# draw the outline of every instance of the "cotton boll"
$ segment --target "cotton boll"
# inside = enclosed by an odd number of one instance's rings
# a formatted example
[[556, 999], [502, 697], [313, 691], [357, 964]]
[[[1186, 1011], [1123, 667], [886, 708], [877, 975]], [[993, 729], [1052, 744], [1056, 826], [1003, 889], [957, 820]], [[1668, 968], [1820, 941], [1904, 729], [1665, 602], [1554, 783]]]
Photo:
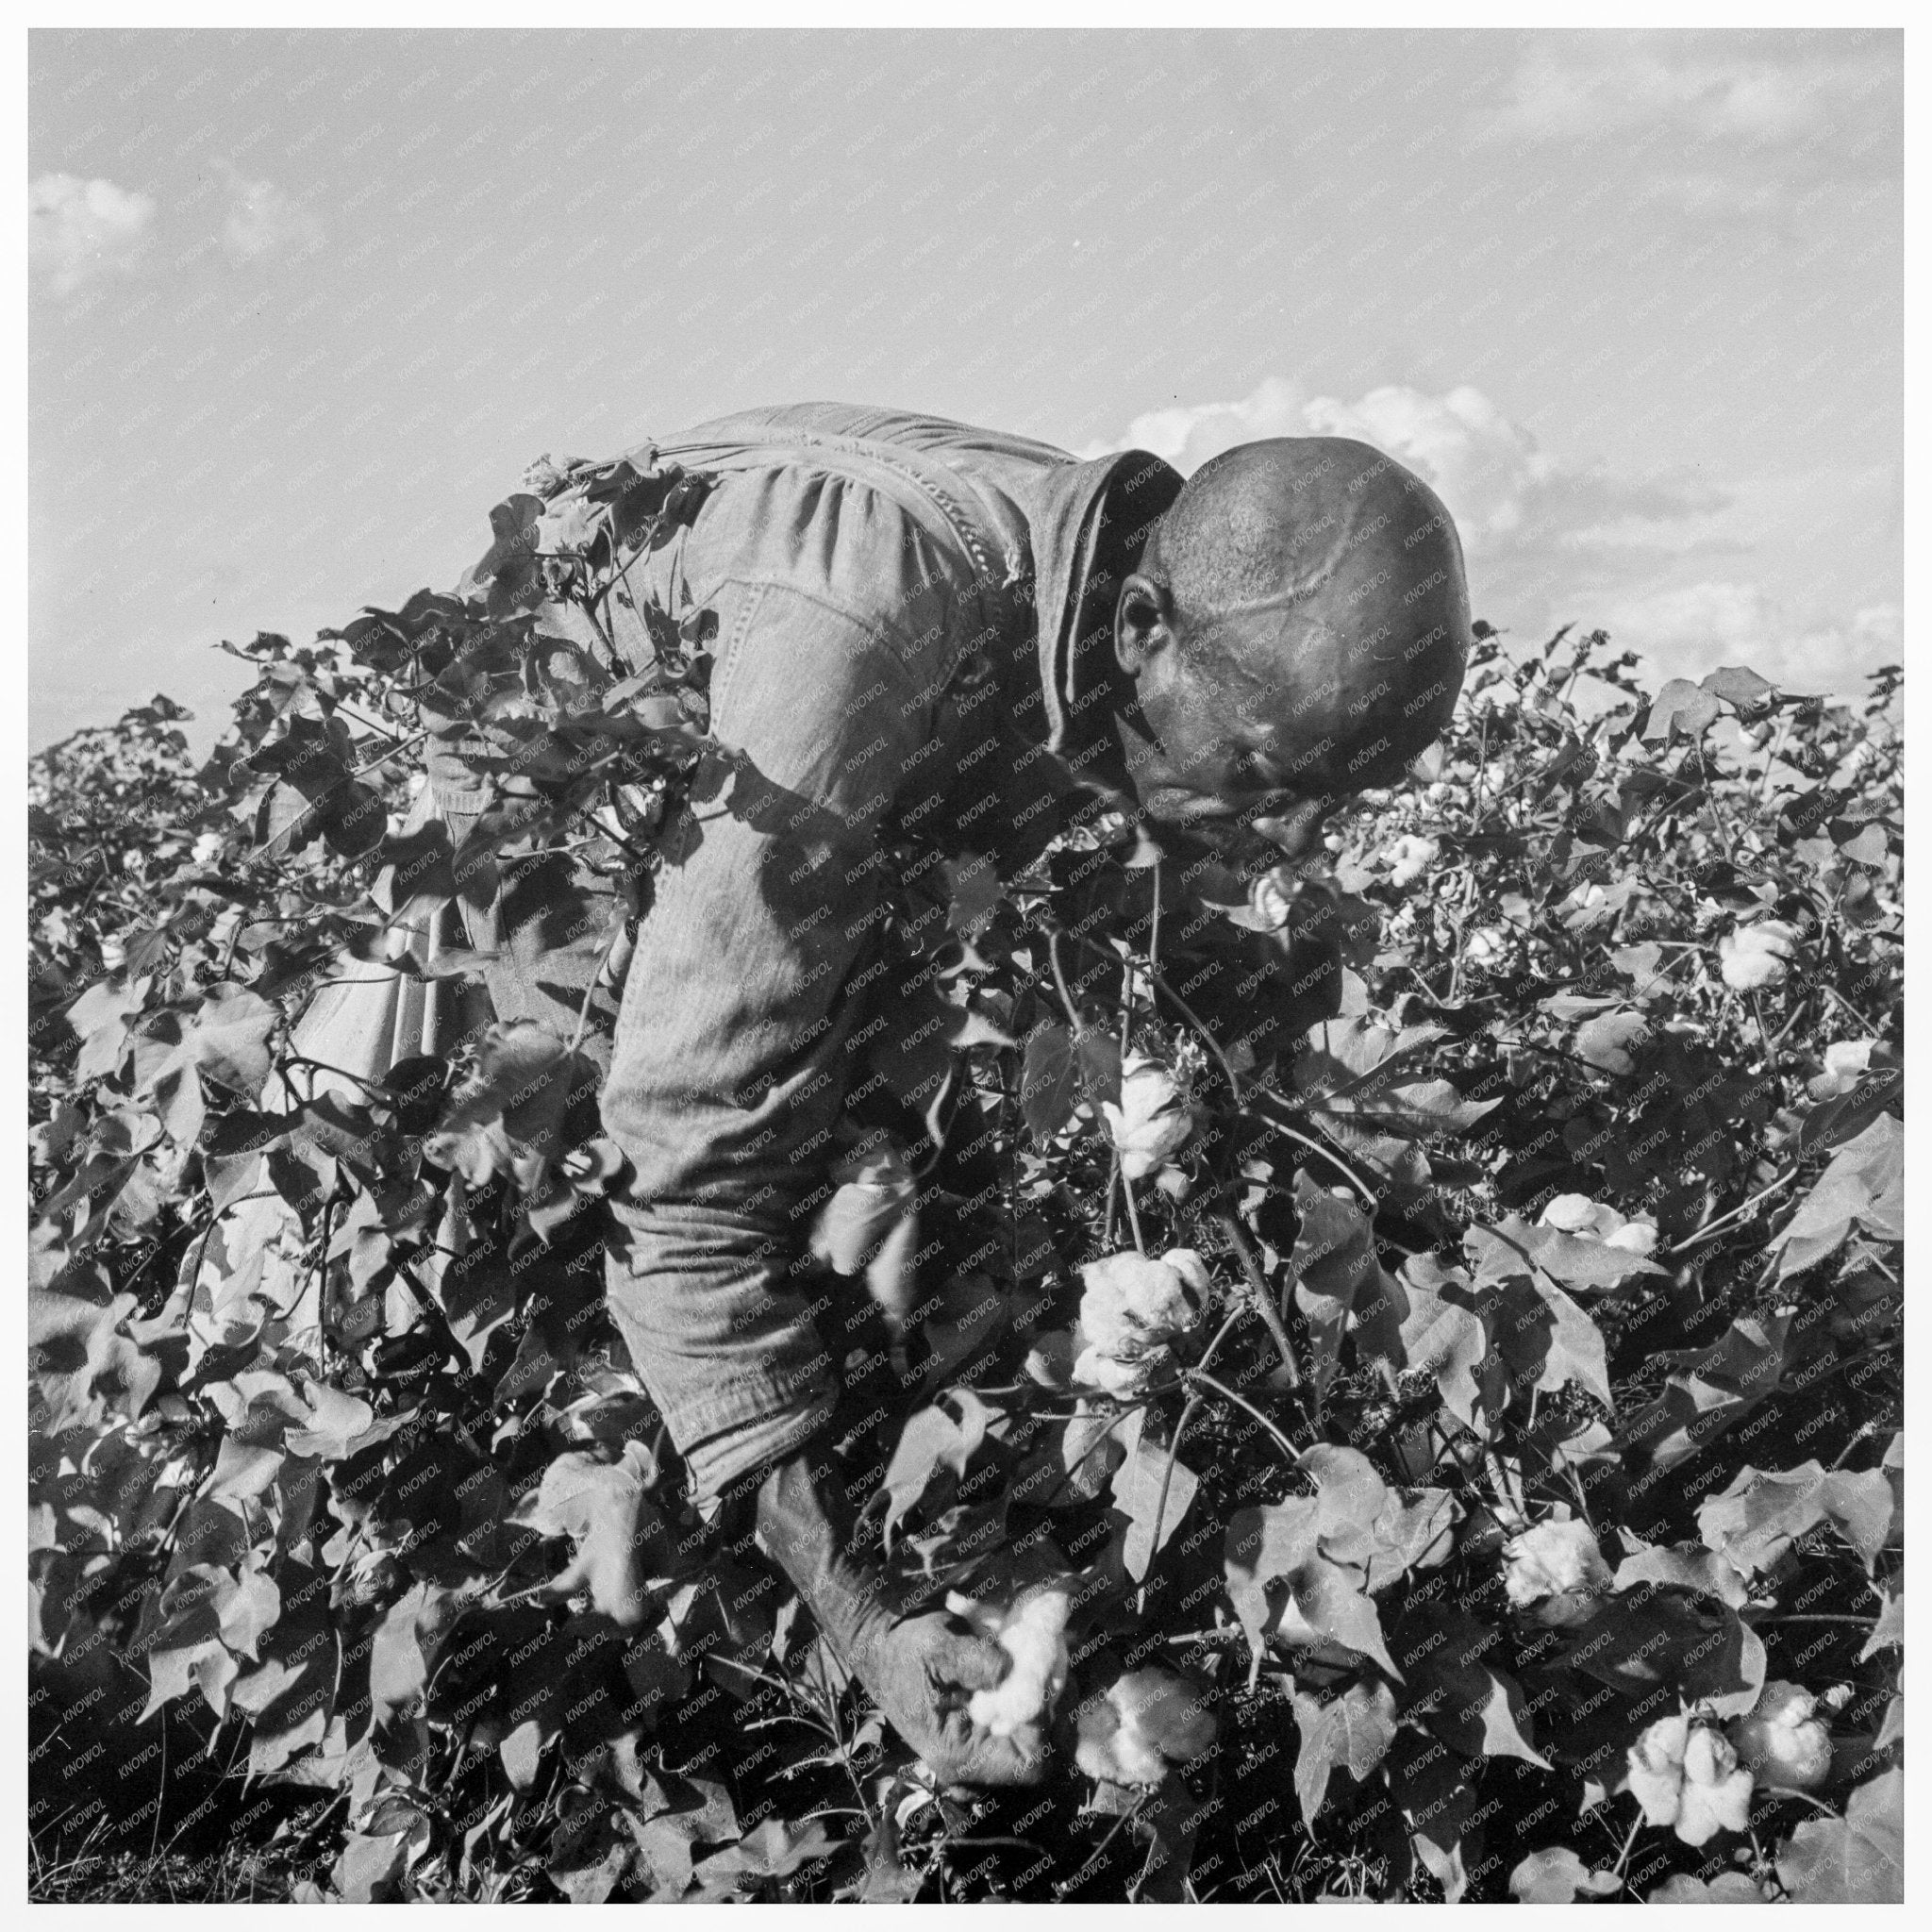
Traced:
[[1730, 1725], [1730, 1736], [1746, 1766], [1769, 1783], [1803, 1790], [1817, 1789], [1829, 1775], [1833, 1756], [1829, 1730], [1819, 1713], [1822, 1701], [1801, 1686], [1781, 1680], [1767, 1683], [1753, 1712]]
[[1541, 1224], [1555, 1227], [1566, 1233], [1594, 1232], [1596, 1204], [1588, 1197], [1577, 1193], [1566, 1193], [1555, 1196], [1546, 1204], [1540, 1218]]
[[1128, 1732], [1110, 1699], [1102, 1698], [1082, 1711], [1075, 1757], [1076, 1767], [1091, 1777], [1118, 1784], [1149, 1785], [1160, 1783], [1166, 1774], [1166, 1761], [1151, 1741], [1138, 1732]]
[[1606, 1245], [1646, 1258], [1655, 1251], [1658, 1241], [1658, 1231], [1654, 1222], [1644, 1218], [1636, 1218], [1627, 1222], [1606, 1238]]
[[1164, 1349], [1132, 1359], [1124, 1359], [1091, 1345], [1080, 1353], [1073, 1365], [1072, 1377], [1075, 1384], [1119, 1397], [1132, 1396], [1152, 1383], [1172, 1358]]
[[1071, 1606], [1071, 1596], [1058, 1589], [1042, 1589], [1023, 1596], [1007, 1611], [994, 1610], [956, 1594], [948, 1595], [948, 1607], [998, 1642], [1010, 1660], [1008, 1672], [996, 1687], [974, 1691], [968, 1706], [968, 1716], [995, 1738], [1008, 1739], [1049, 1715], [1065, 1684], [1068, 1663], [1065, 1630]]
[[1722, 1733], [1681, 1713], [1654, 1723], [1628, 1750], [1627, 1781], [1650, 1825], [1670, 1825], [1684, 1843], [1700, 1846], [1719, 1830], [1743, 1831], [1747, 1826], [1753, 1780], [1751, 1772], [1739, 1764], [1737, 1751]]
[[1546, 1206], [1540, 1219], [1542, 1224], [1581, 1239], [1607, 1240], [1622, 1228], [1624, 1220], [1616, 1209], [1581, 1194], [1571, 1193], [1555, 1196]]
[[1736, 991], [1750, 991], [1783, 983], [1799, 937], [1798, 929], [1783, 920], [1761, 920], [1720, 940], [1719, 944], [1722, 975], [1725, 984]]
[[1080, 1328], [1087, 1344], [1074, 1362], [1074, 1380], [1116, 1395], [1136, 1393], [1174, 1366], [1171, 1341], [1194, 1325], [1211, 1288], [1206, 1266], [1196, 1251], [1179, 1247], [1158, 1258], [1124, 1252], [1084, 1266]]
[[1437, 841], [1424, 837], [1407, 835], [1397, 840], [1385, 855], [1391, 866], [1391, 883], [1398, 887], [1407, 886], [1435, 863], [1441, 851]]
[[1836, 1041], [1825, 1046], [1824, 1058], [1827, 1072], [1838, 1079], [1857, 1078], [1868, 1070], [1874, 1041], [1865, 1040], [1855, 1041]]
[[1292, 881], [1284, 868], [1277, 867], [1254, 878], [1249, 887], [1250, 910], [1271, 929], [1277, 929], [1288, 923], [1292, 909]]
[[1544, 1627], [1571, 1627], [1590, 1620], [1596, 1613], [1595, 1596], [1609, 1587], [1611, 1575], [1588, 1524], [1576, 1519], [1554, 1519], [1536, 1524], [1514, 1537], [1505, 1546], [1505, 1587], [1508, 1601]]
[[1876, 1042], [1870, 1040], [1832, 1041], [1824, 1050], [1824, 1072], [1807, 1082], [1807, 1091], [1813, 1099], [1821, 1101], [1852, 1092], [1871, 1069], [1872, 1055]]
[[1735, 940], [1727, 937], [1720, 941], [1721, 973], [1724, 984], [1735, 991], [1749, 991], [1782, 983], [1786, 971], [1783, 961], [1770, 952], [1740, 946]]
[[1108, 1697], [1121, 1713], [1123, 1731], [1130, 1730], [1155, 1746], [1172, 1763], [1187, 1763], [1211, 1746], [1218, 1732], [1217, 1722], [1200, 1687], [1176, 1674], [1156, 1667], [1126, 1674], [1109, 1690]]
[[1501, 933], [1494, 928], [1477, 927], [1468, 931], [1465, 936], [1463, 957], [1465, 964], [1474, 967], [1488, 967], [1495, 964], [1505, 956], [1506, 942]]
[[1102, 1697], [1091, 1700], [1079, 1712], [1075, 1765], [1090, 1776], [1120, 1784], [1147, 1786], [1161, 1783], [1171, 1766], [1189, 1762], [1211, 1746], [1219, 1729], [1201, 1687], [1167, 1670], [1154, 1667], [1122, 1675]]
[[1544, 1208], [1540, 1223], [1578, 1239], [1597, 1241], [1607, 1246], [1646, 1257], [1655, 1250], [1659, 1234], [1654, 1222], [1646, 1217], [1626, 1220], [1615, 1207], [1574, 1193], [1555, 1196]]
[[1197, 1253], [1180, 1248], [1158, 1259], [1125, 1252], [1082, 1267], [1085, 1289], [1080, 1307], [1081, 1328], [1089, 1342], [1113, 1355], [1131, 1354], [1136, 1348], [1154, 1345], [1191, 1325], [1199, 1310], [1187, 1292], [1190, 1287], [1205, 1297], [1208, 1279]]
[[1102, 1102], [1102, 1109], [1112, 1142], [1121, 1154], [1123, 1170], [1129, 1180], [1141, 1179], [1167, 1162], [1191, 1134], [1194, 1120], [1182, 1104], [1181, 1088], [1171, 1071], [1138, 1054], [1129, 1058], [1124, 1067], [1121, 1103]]
[[1682, 1769], [1690, 1721], [1680, 1713], [1655, 1721], [1628, 1749], [1626, 1763], [1627, 1785], [1641, 1807], [1646, 1824], [1656, 1826], [1674, 1824], [1681, 1807]]
[[1693, 1727], [1685, 1751], [1683, 1804], [1675, 1827], [1678, 1838], [1690, 1846], [1701, 1845], [1721, 1829], [1742, 1833], [1748, 1826], [1753, 1777], [1751, 1772], [1740, 1765], [1735, 1748], [1722, 1733], [1707, 1726]]
[[[1211, 1283], [1206, 1265], [1198, 1252], [1191, 1248], [1174, 1248], [1169, 1250], [1160, 1257], [1161, 1263], [1174, 1274], [1191, 1292], [1201, 1301], [1205, 1301], [1210, 1291]], [[1190, 1309], [1189, 1320], [1192, 1320], [1197, 1309]]]

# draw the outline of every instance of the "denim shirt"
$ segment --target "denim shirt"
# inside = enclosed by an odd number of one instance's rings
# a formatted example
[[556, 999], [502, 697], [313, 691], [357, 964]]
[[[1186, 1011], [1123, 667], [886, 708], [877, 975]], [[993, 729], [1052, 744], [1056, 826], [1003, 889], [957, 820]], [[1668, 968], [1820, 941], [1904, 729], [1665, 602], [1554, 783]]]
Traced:
[[[675, 612], [689, 602], [716, 612], [710, 731], [740, 758], [727, 790], [697, 809], [675, 862], [662, 867], [626, 973], [601, 1113], [633, 1168], [606, 1274], [609, 1307], [641, 1374], [706, 1495], [806, 1441], [829, 1410], [837, 1374], [795, 1261], [837, 1151], [842, 1104], [865, 1062], [847, 1047], [884, 988], [873, 971], [883, 908], [880, 842], [911, 834], [945, 852], [990, 854], [1004, 873], [1040, 851], [1084, 791], [1076, 767], [1105, 721], [1075, 648], [1090, 586], [1178, 492], [1176, 473], [1142, 451], [1082, 462], [1041, 443], [905, 411], [817, 403], [757, 409], [654, 441], [657, 455], [718, 479], [691, 527], [641, 565], [630, 590]], [[583, 986], [526, 947], [519, 970], [491, 982], [499, 1013], [558, 1020]], [[641, 619], [617, 606], [619, 651], [640, 665], [651, 649]], [[501, 943], [517, 916], [501, 907], [472, 922], [472, 944]], [[472, 801], [442, 799], [455, 821]]]

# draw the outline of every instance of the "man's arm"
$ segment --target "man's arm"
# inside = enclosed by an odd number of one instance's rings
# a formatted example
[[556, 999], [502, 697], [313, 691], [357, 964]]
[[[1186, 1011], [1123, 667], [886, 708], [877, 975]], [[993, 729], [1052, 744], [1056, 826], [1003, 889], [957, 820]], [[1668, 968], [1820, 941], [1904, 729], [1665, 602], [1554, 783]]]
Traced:
[[607, 1129], [629, 1158], [637, 1176], [626, 1199], [613, 1203], [625, 1241], [608, 1270], [610, 1309], [704, 1495], [712, 1493], [807, 1440], [829, 1408], [837, 1376], [792, 1265], [825, 1178], [849, 1062], [847, 977], [871, 941], [878, 902], [877, 835], [924, 721], [899, 651], [833, 605], [780, 585], [732, 585], [719, 601], [719, 658], [712, 683], [712, 731], [739, 762], [716, 795], [695, 805], [681, 856], [666, 858], [628, 970], [603, 1108]]

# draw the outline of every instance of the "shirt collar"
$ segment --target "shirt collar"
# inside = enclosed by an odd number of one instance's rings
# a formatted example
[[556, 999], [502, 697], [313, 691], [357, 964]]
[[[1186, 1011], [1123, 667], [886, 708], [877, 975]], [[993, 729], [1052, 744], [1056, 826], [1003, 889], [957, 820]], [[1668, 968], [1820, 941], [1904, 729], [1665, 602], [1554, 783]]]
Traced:
[[1081, 700], [1091, 695], [1095, 678], [1093, 657], [1079, 645], [1110, 625], [1119, 584], [1136, 558], [1153, 522], [1177, 496], [1183, 480], [1169, 464], [1143, 450], [1127, 450], [1091, 460], [1057, 465], [1034, 472], [1021, 506], [1026, 514], [1033, 555], [1039, 677], [1046, 710], [1048, 750], [1062, 754], [1083, 736]]

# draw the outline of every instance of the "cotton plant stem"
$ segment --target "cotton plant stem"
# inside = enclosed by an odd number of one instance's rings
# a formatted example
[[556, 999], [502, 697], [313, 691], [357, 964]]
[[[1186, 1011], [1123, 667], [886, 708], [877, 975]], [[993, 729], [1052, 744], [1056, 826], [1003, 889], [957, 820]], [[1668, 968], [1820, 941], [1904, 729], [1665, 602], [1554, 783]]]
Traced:
[[1223, 1322], [1195, 1364], [1198, 1370], [1206, 1370], [1217, 1354], [1224, 1341], [1239, 1323], [1246, 1308], [1246, 1302], [1238, 1304]]
[[356, 777], [407, 750], [411, 748], [430, 734], [426, 728], [404, 740], [394, 741], [380, 754], [363, 764], [357, 766], [347, 774], [351, 777]]
[[1718, 799], [1705, 754], [1701, 737], [1697, 746], [1698, 759], [1706, 796], [1728, 862], [1736, 864], [1735, 845], [1730, 827]]
[[1132, 1182], [1123, 1164], [1119, 1172], [1131, 1232], [1137, 1253], [1143, 1257], [1146, 1253]]
[[[1349, 1162], [1315, 1139], [1282, 1121], [1263, 1105], [1262, 1110], [1271, 1129], [1319, 1155], [1348, 1178], [1361, 1194], [1372, 1215], [1379, 1205], [1379, 1195]], [[1273, 1102], [1277, 1106], [1284, 1105], [1273, 1093], [1264, 1093], [1257, 1097], [1259, 1102]]]
[[1629, 1858], [1637, 1838], [1643, 1824], [1643, 1814], [1641, 1808], [1638, 1815], [1632, 1823], [1614, 1869], [1616, 1876], [1622, 1881], [1624, 1877]]
[[1690, 1236], [1665, 1251], [1668, 1256], [1675, 1257], [1703, 1242], [1729, 1223], [1747, 1216], [1751, 1209], [1790, 1183], [1797, 1175], [1799, 1169], [1794, 1168], [1738, 1206], [1719, 1215]]
[[[378, 1092], [386, 1091], [383, 1083], [367, 1077], [303, 1054], [290, 1053], [284, 1062], [291, 1067], [300, 1066], [326, 1073], [349, 1080], [368, 1091]], [[312, 1103], [314, 1099], [314, 1081], [310, 1077], [308, 1100]]]
[[1076, 1035], [1083, 1030], [1082, 1023], [1068, 988], [1061, 963], [1059, 950], [1060, 934], [1058, 928], [1050, 928], [1047, 935], [1052, 974], [1070, 1025]]
[[1457, 1001], [1461, 988], [1468, 923], [1476, 885], [1474, 868], [1466, 875], [1461, 908], [1455, 920], [1457, 941], [1447, 1003], [1453, 1005]]
[[1216, 1222], [1230, 1238], [1247, 1279], [1254, 1307], [1276, 1345], [1290, 1386], [1299, 1396], [1304, 1381], [1290, 1336], [1259, 1267], [1259, 1262], [1235, 1212], [1225, 1208], [1216, 1215]]
[[1825, 993], [1835, 1000], [1863, 1027], [1875, 1036], [1880, 1029], [1826, 980], [1820, 979], [1817, 983]]
[[[1234, 1102], [1239, 1106], [1245, 1096], [1241, 1082], [1211, 1030], [1173, 989], [1162, 974], [1149, 962], [1149, 976], [1156, 989], [1167, 998], [1199, 1035], [1216, 1060], [1228, 1083]], [[1080, 935], [1074, 935], [1077, 942], [1111, 964], [1113, 959], [1092, 941]]]
[[[1153, 1518], [1152, 1533], [1149, 1550], [1149, 1567], [1158, 1553], [1166, 1506], [1174, 1469], [1186, 1429], [1200, 1407], [1202, 1399], [1199, 1395], [1191, 1395], [1179, 1415], [1164, 1466]], [[1146, 1585], [1144, 1578], [1138, 1592], [1136, 1609], [1137, 1615], [1145, 1613]]]
[[1767, 751], [1765, 766], [1761, 778], [1758, 796], [1760, 805], [1769, 803], [1773, 791], [1773, 783], [1776, 762], [1782, 752], [1789, 728], [1790, 714], [1788, 710], [1780, 713], [1775, 732]]
[[1483, 1451], [1483, 1459], [1499, 1509], [1514, 1519], [1513, 1523], [1505, 1524], [1518, 1534], [1529, 1525], [1520, 1492], [1509, 1481], [1493, 1448], [1486, 1444]]
[[570, 1054], [575, 1053], [587, 1029], [592, 1001], [627, 922], [617, 918], [612, 924], [611, 933], [604, 947], [598, 965], [588, 985], [567, 1049]]
[[1222, 1383], [1216, 1378], [1198, 1370], [1185, 1371], [1185, 1379], [1199, 1383], [1219, 1397], [1245, 1410], [1270, 1433], [1291, 1460], [1298, 1464], [1301, 1453], [1274, 1423], [1254, 1404]]

